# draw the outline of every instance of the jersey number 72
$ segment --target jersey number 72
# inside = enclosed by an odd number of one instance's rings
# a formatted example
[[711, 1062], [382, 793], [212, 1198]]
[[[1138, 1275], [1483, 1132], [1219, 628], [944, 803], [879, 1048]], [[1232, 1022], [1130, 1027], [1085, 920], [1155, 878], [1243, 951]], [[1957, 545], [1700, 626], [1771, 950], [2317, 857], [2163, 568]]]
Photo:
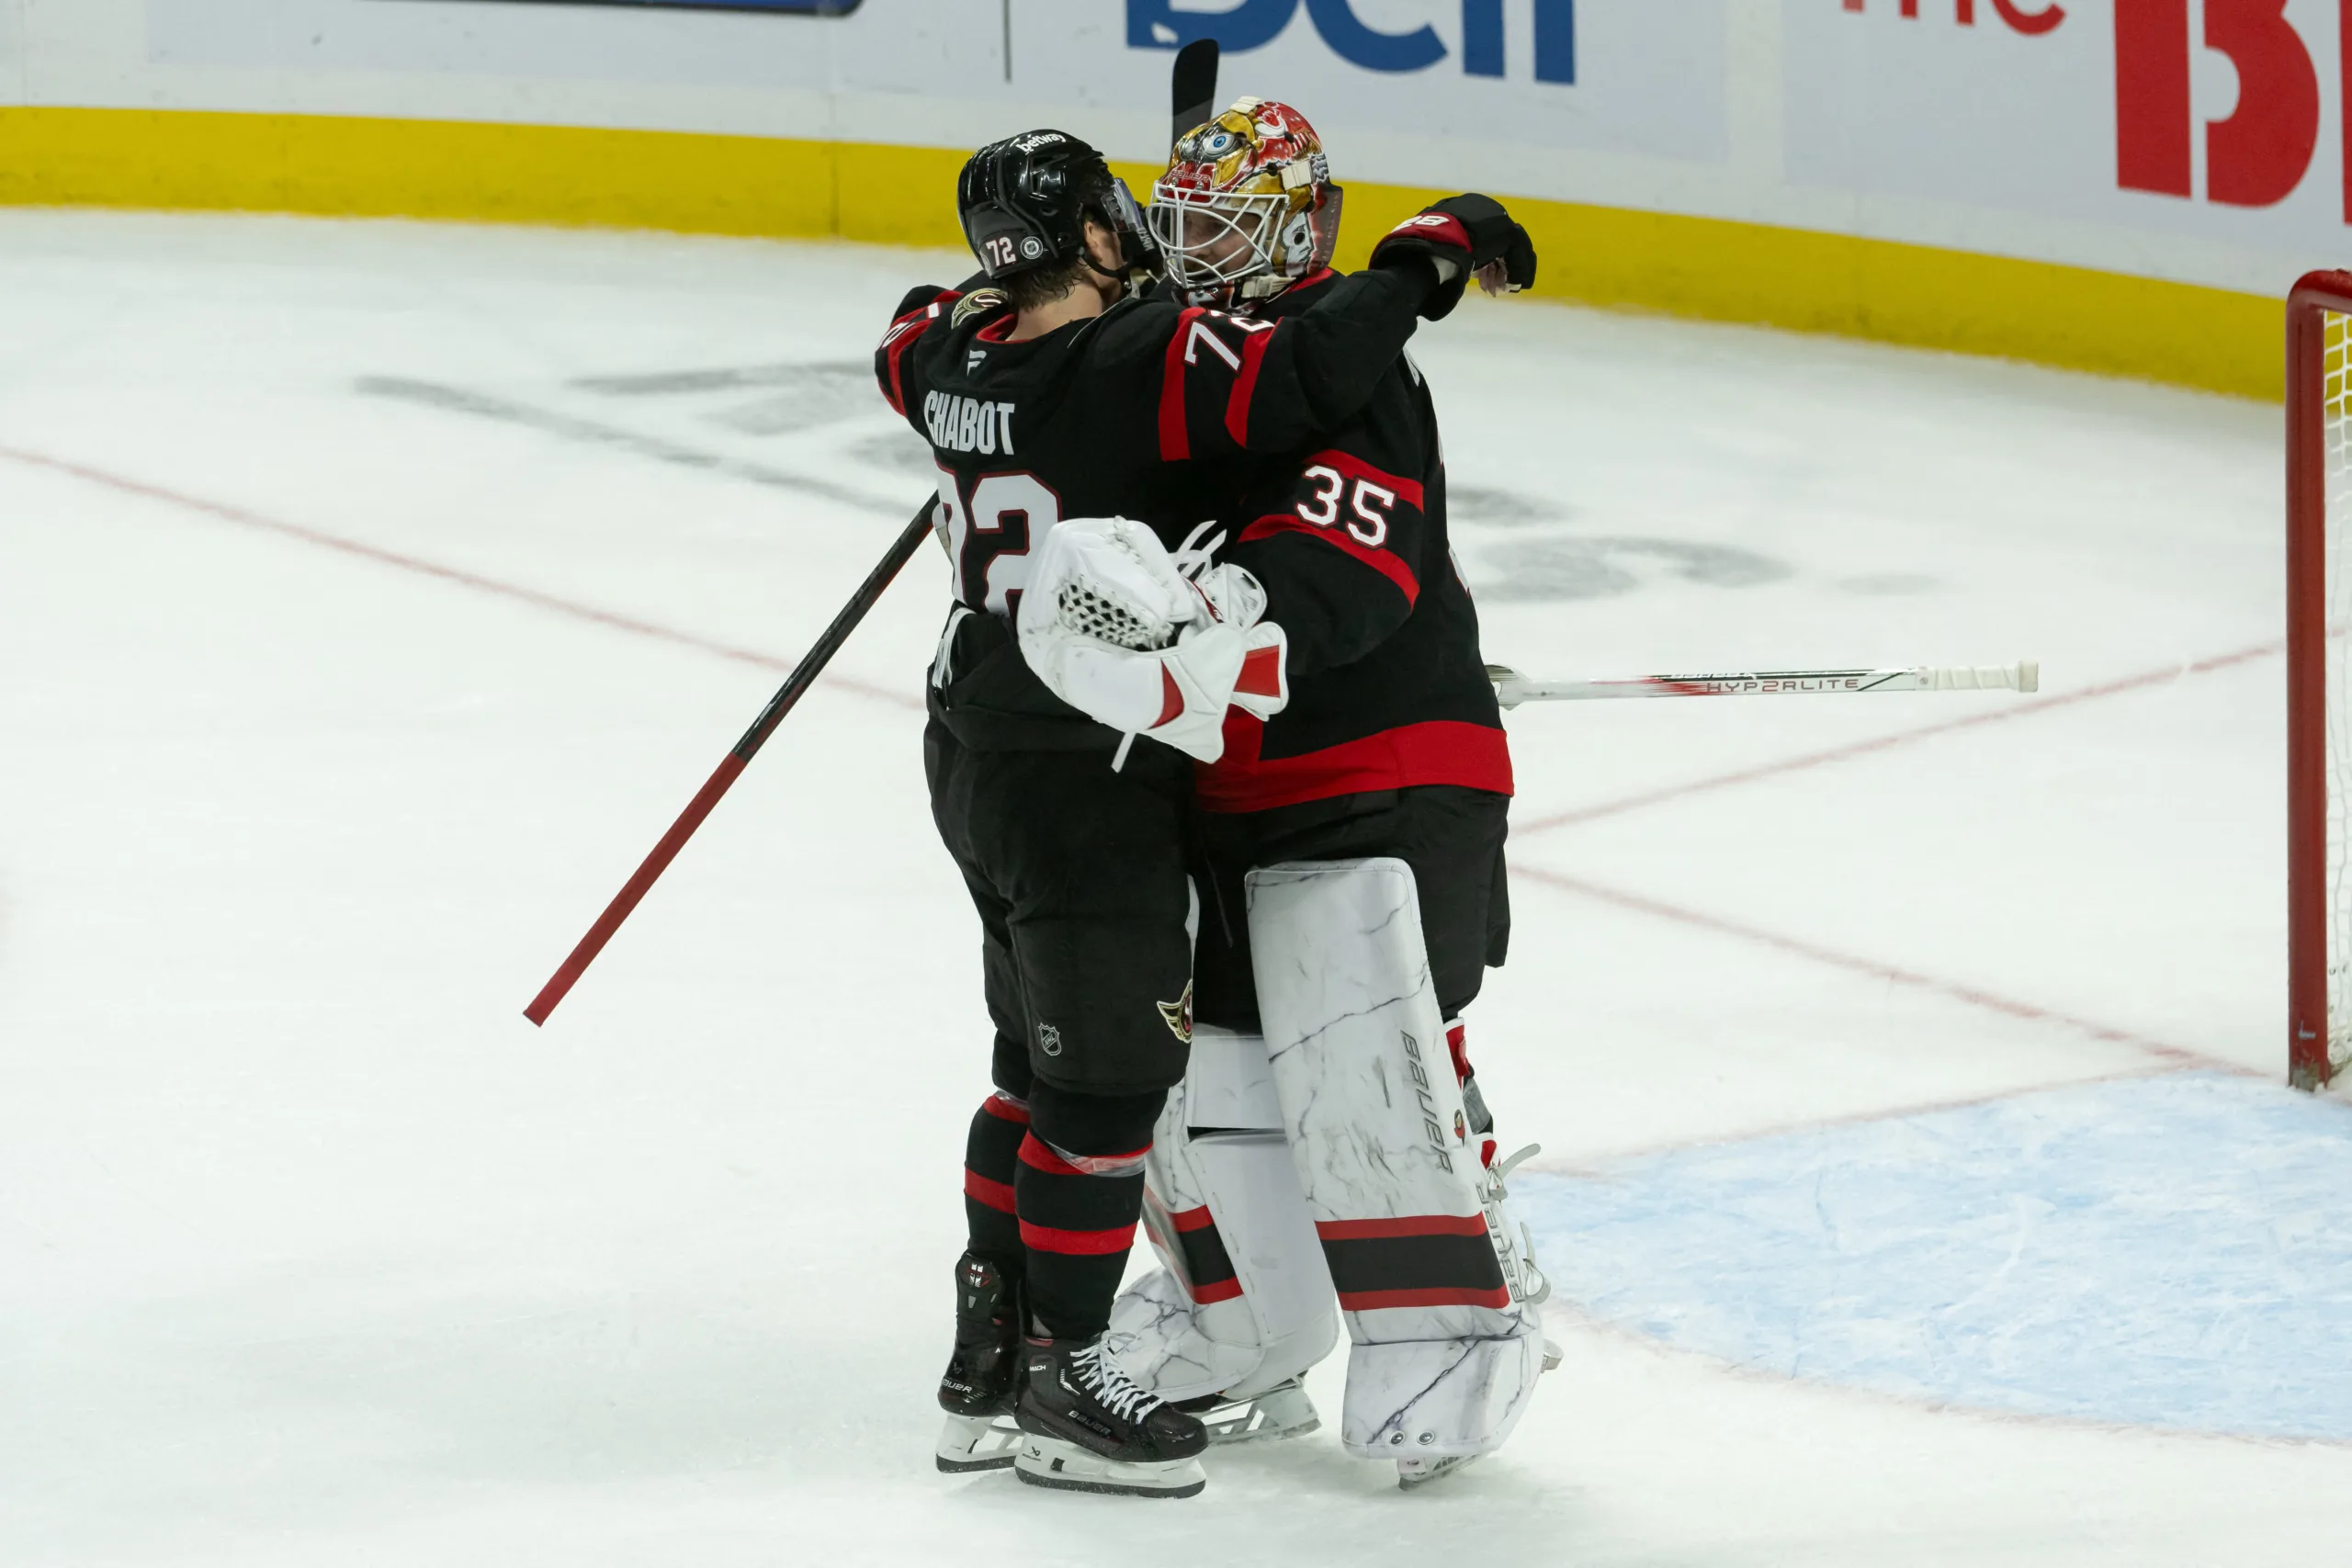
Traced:
[[1029, 551], [1061, 517], [1059, 495], [1030, 472], [959, 475], [941, 465], [939, 488], [943, 536], [952, 562], [956, 599], [968, 606], [1008, 616], [1012, 611], [1012, 599], [1024, 589], [1030, 570]]

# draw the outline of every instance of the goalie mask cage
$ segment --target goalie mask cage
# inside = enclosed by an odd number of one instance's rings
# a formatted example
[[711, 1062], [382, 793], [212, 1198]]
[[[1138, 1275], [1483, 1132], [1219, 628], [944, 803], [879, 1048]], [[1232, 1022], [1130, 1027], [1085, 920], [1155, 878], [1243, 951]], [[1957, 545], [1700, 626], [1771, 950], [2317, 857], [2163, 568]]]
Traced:
[[2352, 795], [2352, 664], [2347, 664], [2346, 629], [2352, 620], [2352, 272], [2315, 272], [2300, 280], [2288, 299], [2286, 369], [2288, 539], [2287, 582], [2289, 840], [2290, 1078], [2300, 1089], [2319, 1089], [2352, 1061], [2352, 874], [2348, 874], [2347, 795]]

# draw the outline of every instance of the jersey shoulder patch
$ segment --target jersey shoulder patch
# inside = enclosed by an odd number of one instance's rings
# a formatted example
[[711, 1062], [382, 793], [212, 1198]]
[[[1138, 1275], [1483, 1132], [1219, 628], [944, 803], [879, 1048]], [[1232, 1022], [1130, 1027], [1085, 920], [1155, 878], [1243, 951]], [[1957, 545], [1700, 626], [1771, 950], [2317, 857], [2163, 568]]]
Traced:
[[968, 321], [999, 310], [1009, 303], [1009, 297], [1002, 289], [982, 288], [964, 296], [957, 301], [951, 318], [951, 328], [959, 328]]

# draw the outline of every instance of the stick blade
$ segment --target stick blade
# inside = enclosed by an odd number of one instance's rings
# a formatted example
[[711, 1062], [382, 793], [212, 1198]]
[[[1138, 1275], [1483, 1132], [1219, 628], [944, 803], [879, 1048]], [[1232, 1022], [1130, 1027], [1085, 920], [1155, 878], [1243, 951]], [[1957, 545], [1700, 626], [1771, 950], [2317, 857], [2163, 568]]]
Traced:
[[1199, 39], [1179, 49], [1171, 70], [1171, 144], [1188, 130], [1210, 118], [1215, 111], [1220, 50], [1216, 39]]

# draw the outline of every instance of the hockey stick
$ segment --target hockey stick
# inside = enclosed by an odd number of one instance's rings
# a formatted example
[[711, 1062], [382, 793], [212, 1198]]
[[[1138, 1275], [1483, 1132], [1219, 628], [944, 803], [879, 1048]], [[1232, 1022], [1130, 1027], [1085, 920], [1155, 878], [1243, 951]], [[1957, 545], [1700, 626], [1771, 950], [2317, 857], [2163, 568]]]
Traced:
[[742, 736], [524, 1012], [535, 1025], [541, 1025], [625, 920], [879, 598], [931, 531], [935, 501], [927, 501]]
[[1652, 675], [1587, 681], [1535, 681], [1502, 665], [1487, 666], [1501, 706], [1509, 709], [1528, 702], [1662, 697], [1697, 697], [1760, 694], [1832, 694], [1939, 691], [2009, 690], [2028, 694], [2039, 690], [2039, 661], [2026, 660], [2011, 665], [1853, 670], [1805, 670]]
[[1215, 39], [1200, 39], [1180, 48], [1171, 70], [1171, 144], [1189, 130], [1211, 118], [1215, 113], [1220, 47]]

